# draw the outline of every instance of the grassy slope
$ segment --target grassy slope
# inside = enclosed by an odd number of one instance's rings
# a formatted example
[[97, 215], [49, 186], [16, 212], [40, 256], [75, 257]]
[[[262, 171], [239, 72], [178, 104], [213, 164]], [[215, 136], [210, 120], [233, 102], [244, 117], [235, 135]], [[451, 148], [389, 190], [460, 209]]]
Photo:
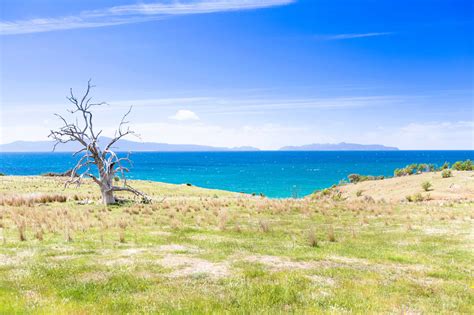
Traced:
[[[372, 313], [389, 312], [472, 313], [474, 304], [472, 275], [474, 215], [472, 201], [435, 203], [368, 203], [353, 197], [349, 202], [328, 200], [272, 200], [219, 191], [147, 182], [134, 182], [135, 186], [146, 191], [158, 201], [151, 205], [130, 203], [106, 208], [99, 204], [96, 188], [89, 184], [76, 189], [61, 190], [63, 179], [31, 177], [1, 177], [0, 182], [0, 198], [36, 192], [65, 194], [69, 201], [23, 206], [0, 205], [0, 313], [46, 313], [189, 312], [204, 313], [229, 311], [234, 313], [275, 312], [345, 312]], [[26, 226], [26, 241], [19, 241], [19, 230]], [[318, 247], [309, 246], [312, 231], [318, 242]], [[73, 199], [94, 200], [92, 204], [80, 205]], [[460, 184], [463, 178], [457, 172], [452, 180]], [[330, 230], [334, 231], [335, 242], [329, 241]], [[433, 196], [438, 187], [434, 182]]]
[[[434, 200], [474, 200], [474, 171], [453, 171], [453, 177], [447, 178], [442, 178], [441, 172], [426, 173], [408, 176], [391, 178], [383, 180], [368, 181], [342, 186], [341, 189], [343, 196], [353, 200], [357, 198], [356, 191], [362, 191], [362, 195], [358, 197], [363, 199], [363, 196], [369, 196], [377, 200], [384, 199], [388, 201], [404, 201], [408, 195], [412, 195], [416, 193], [422, 193], [423, 196], [428, 196]], [[433, 185], [430, 191], [426, 192], [422, 189], [422, 183], [427, 181]]]

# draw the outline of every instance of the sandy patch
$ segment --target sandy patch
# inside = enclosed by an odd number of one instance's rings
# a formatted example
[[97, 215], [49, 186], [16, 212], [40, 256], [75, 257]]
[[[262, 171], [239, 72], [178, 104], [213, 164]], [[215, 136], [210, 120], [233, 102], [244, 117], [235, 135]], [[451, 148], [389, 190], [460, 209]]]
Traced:
[[[426, 173], [414, 175], [390, 178], [382, 180], [366, 181], [355, 184], [350, 184], [338, 187], [344, 197], [350, 200], [360, 200], [356, 193], [362, 190], [364, 196], [368, 196], [377, 201], [384, 200], [391, 202], [406, 202], [406, 196], [412, 195], [420, 192], [423, 196], [430, 197], [431, 203], [435, 203], [451, 201], [474, 200], [474, 171], [453, 171], [453, 176], [449, 178], [442, 178], [441, 173], [437, 172]], [[432, 182], [432, 189], [428, 192], [421, 192], [421, 183], [426, 181]]]
[[43, 303], [44, 301], [40, 293], [37, 292], [32, 290], [28, 290], [23, 292], [23, 294], [28, 304], [38, 305]]
[[439, 235], [452, 234], [453, 231], [451, 229], [447, 228], [440, 228], [432, 227], [428, 227], [424, 229], [423, 228], [423, 232], [428, 235]]
[[1, 254], [0, 255], [0, 266], [7, 266], [14, 265], [18, 263], [18, 259], [17, 257]]
[[427, 266], [419, 264], [406, 264], [386, 263], [388, 264], [371, 262], [365, 259], [349, 257], [337, 256], [329, 256], [328, 258], [333, 261], [339, 263], [341, 267], [348, 267], [361, 270], [366, 270], [373, 271], [381, 273], [386, 272], [394, 274], [398, 274], [409, 272], [416, 272], [416, 273], [428, 271], [431, 269]]
[[89, 272], [84, 274], [80, 277], [79, 281], [86, 283], [87, 282], [104, 282], [109, 278], [109, 274], [106, 272]]
[[197, 247], [183, 246], [185, 245], [175, 244], [169, 244], [167, 245], [162, 245], [158, 247], [158, 250], [164, 252], [190, 252], [194, 253], [199, 252], [199, 249]]
[[336, 284], [335, 280], [329, 277], [327, 277], [316, 275], [312, 275], [307, 277], [311, 280], [311, 282], [319, 286], [328, 286], [332, 287]]
[[135, 259], [131, 258], [110, 258], [112, 259], [108, 259], [103, 263], [107, 266], [127, 266], [131, 265], [135, 263]]
[[133, 256], [141, 253], [145, 251], [145, 249], [141, 248], [128, 248], [130, 249], [121, 250], [120, 252], [120, 256]]
[[75, 258], [75, 256], [71, 255], [58, 255], [56, 256], [51, 256], [52, 261], [53, 260], [60, 261], [70, 260]]
[[202, 259], [187, 256], [183, 255], [169, 254], [162, 259], [157, 262], [164, 267], [177, 269], [168, 275], [170, 277], [181, 277], [194, 276], [204, 274], [213, 278], [221, 278], [229, 275], [229, 269], [228, 262], [220, 263], [215, 263]]
[[152, 235], [161, 236], [168, 236], [172, 234], [170, 232], [162, 231], [152, 231], [148, 234]]
[[260, 263], [266, 266], [275, 271], [287, 269], [308, 269], [315, 268], [316, 264], [312, 262], [298, 262], [287, 259], [281, 257], [275, 256], [251, 255], [253, 256], [248, 256], [243, 259], [248, 262]]

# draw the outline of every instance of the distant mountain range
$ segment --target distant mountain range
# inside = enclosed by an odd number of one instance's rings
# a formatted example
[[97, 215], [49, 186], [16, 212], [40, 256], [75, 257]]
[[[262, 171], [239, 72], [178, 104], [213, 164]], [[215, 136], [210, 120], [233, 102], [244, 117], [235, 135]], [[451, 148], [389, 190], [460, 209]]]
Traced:
[[349, 143], [342, 142], [338, 144], [313, 144], [298, 146], [287, 146], [280, 149], [282, 151], [395, 151], [400, 149], [393, 147], [388, 147], [383, 145], [375, 144], [368, 145]]
[[[260, 149], [248, 146], [227, 148], [228, 147], [218, 147], [187, 144], [172, 144], [148, 142], [140, 142], [125, 140], [120, 140], [114, 145], [115, 151], [124, 151], [147, 152], [151, 151], [168, 152], [196, 152], [229, 151], [257, 151]], [[51, 152], [54, 146], [54, 141], [18, 141], [7, 144], [0, 144], [0, 152]], [[55, 152], [74, 152], [80, 149], [80, 145], [76, 143], [66, 143], [57, 146]], [[103, 146], [107, 145], [111, 138], [101, 137], [98, 142]]]
[[[233, 147], [229, 148], [187, 144], [174, 144], [147, 142], [140, 142], [125, 140], [120, 140], [114, 146], [116, 151], [152, 152], [152, 151], [165, 152], [194, 152], [241, 151], [259, 151], [259, 149], [251, 146]], [[375, 151], [398, 150], [398, 148], [374, 144], [375, 145], [367, 145], [348, 143], [343, 142], [338, 144], [313, 144], [298, 146], [288, 146], [278, 149], [282, 151]], [[54, 141], [18, 141], [7, 144], [0, 144], [0, 152], [51, 152], [54, 145]], [[73, 152], [79, 150], [80, 146], [76, 143], [59, 144], [56, 148], [56, 152]], [[98, 140], [102, 145], [106, 145], [110, 140], [110, 138], [102, 137]]]

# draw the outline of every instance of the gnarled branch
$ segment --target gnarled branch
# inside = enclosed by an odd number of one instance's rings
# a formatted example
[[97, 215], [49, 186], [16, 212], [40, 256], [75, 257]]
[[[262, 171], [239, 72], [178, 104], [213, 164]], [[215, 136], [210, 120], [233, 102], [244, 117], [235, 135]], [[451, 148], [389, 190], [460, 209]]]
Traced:
[[[90, 94], [93, 87], [89, 79], [84, 95], [80, 99], [75, 96], [72, 89], [70, 89], [70, 94], [67, 98], [73, 105], [73, 109], [67, 111], [76, 118], [74, 123], [69, 122], [66, 118], [58, 114], [54, 114], [59, 118], [63, 125], [58, 130], [51, 130], [50, 136], [55, 142], [53, 152], [57, 145], [72, 142], [78, 142], [82, 147], [74, 153], [73, 156], [82, 155], [72, 170], [70, 179], [64, 185], [74, 184], [80, 185], [83, 178], [86, 177], [90, 178], [100, 187], [105, 204], [116, 202], [112, 192], [121, 191], [126, 191], [131, 192], [142, 197], [144, 202], [149, 202], [152, 200], [141, 192], [133, 188], [127, 184], [126, 174], [130, 169], [123, 164], [125, 163], [132, 164], [128, 154], [126, 157], [119, 157], [112, 149], [113, 145], [122, 138], [128, 135], [136, 135], [136, 133], [127, 126], [129, 122], [127, 118], [131, 112], [132, 107], [123, 115], [115, 135], [105, 147], [103, 151], [99, 144], [99, 140], [102, 130], [96, 133], [94, 130], [92, 107], [106, 105], [106, 102], [93, 103]], [[121, 187], [112, 185], [117, 173], [123, 179], [123, 186]], [[93, 174], [95, 169], [98, 175]]]

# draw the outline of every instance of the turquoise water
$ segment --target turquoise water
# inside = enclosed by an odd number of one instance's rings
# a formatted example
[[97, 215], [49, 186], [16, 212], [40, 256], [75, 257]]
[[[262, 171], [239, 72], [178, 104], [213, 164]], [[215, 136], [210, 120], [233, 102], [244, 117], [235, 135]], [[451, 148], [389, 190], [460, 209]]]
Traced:
[[[270, 197], [299, 197], [310, 194], [315, 190], [325, 188], [337, 183], [352, 173], [391, 176], [394, 169], [413, 163], [433, 163], [441, 166], [445, 161], [452, 162], [469, 159], [474, 160], [474, 151], [380, 151], [284, 152], [265, 151], [261, 152], [175, 152], [137, 152], [130, 155], [134, 163], [128, 178], [158, 181], [178, 184], [187, 183], [203, 187], [250, 193], [262, 193]], [[71, 168], [75, 162], [70, 153], [0, 153], [0, 172], [11, 175], [36, 175], [48, 172], [63, 172]]]

